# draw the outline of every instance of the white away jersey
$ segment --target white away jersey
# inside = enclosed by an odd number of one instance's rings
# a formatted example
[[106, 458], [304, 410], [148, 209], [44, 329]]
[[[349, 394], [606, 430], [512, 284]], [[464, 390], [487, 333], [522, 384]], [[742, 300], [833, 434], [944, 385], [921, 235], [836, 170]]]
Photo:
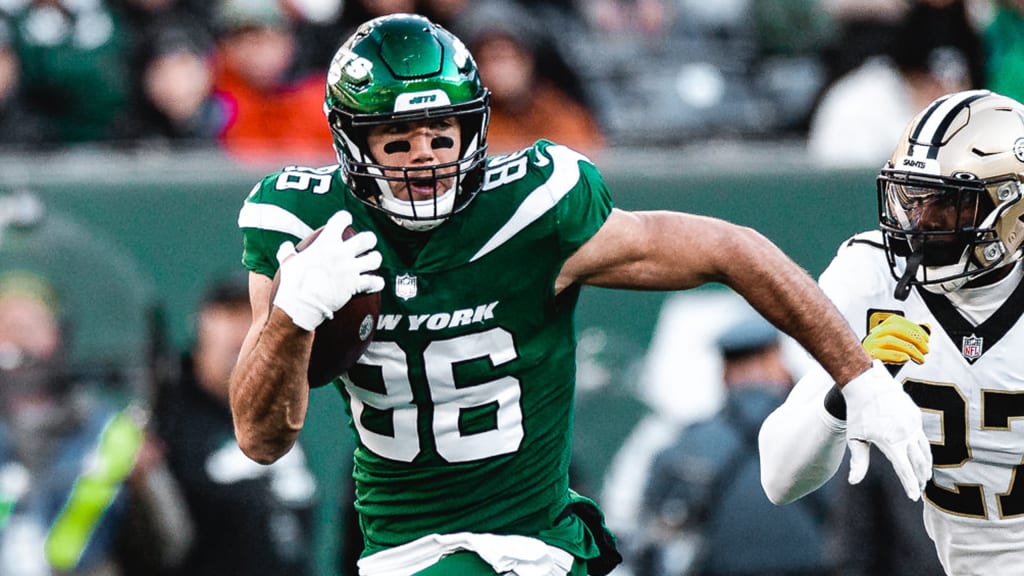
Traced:
[[892, 297], [896, 281], [890, 274], [878, 231], [858, 235], [844, 244], [819, 281], [861, 338], [888, 314], [896, 313], [931, 327], [930, 350], [923, 365], [908, 363], [895, 375], [922, 410], [934, 460], [933, 477], [926, 489], [925, 523], [947, 573], [958, 575], [1024, 574], [1024, 472], [1019, 476], [1024, 458], [1024, 325], [1019, 321], [1024, 307], [1024, 284], [1017, 273], [1001, 284], [1017, 284], [971, 290], [972, 307], [986, 308], [980, 300], [993, 297], [1006, 302], [1002, 305], [989, 301], [993, 313], [976, 326], [964, 317], [945, 297], [914, 288], [905, 302]]

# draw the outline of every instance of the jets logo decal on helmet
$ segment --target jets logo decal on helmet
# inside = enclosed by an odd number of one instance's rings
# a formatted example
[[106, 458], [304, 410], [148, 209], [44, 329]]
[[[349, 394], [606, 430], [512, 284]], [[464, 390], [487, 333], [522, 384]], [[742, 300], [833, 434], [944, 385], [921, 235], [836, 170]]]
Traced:
[[343, 76], [349, 84], [359, 84], [370, 80], [373, 66], [372, 62], [355, 54], [345, 48], [341, 48], [333, 59], [329, 68], [327, 78], [328, 87], [341, 81]]
[[395, 112], [399, 112], [429, 108], [431, 107], [451, 104], [447, 94], [443, 90], [437, 89], [423, 92], [416, 92], [398, 95], [395, 100]]

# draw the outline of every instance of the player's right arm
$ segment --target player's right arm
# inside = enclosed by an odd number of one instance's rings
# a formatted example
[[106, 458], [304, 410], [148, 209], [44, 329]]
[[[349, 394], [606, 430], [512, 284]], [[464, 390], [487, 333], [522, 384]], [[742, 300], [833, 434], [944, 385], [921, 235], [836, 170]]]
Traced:
[[382, 257], [374, 248], [377, 237], [371, 232], [363, 231], [346, 240], [342, 234], [351, 222], [351, 215], [342, 209], [332, 215], [319, 235], [298, 253], [290, 240], [282, 243], [277, 252], [279, 282], [275, 292], [272, 279], [257, 272], [250, 272], [250, 299], [254, 318], [231, 378], [230, 401], [238, 444], [245, 454], [259, 463], [271, 463], [290, 450], [302, 428], [308, 405], [307, 369], [316, 328], [346, 304], [354, 294], [381, 291], [384, 279], [368, 273], [380, 267]]
[[271, 463], [290, 450], [303, 426], [308, 404], [309, 389], [305, 379], [314, 333], [297, 327], [283, 310], [271, 305], [272, 279], [259, 273], [249, 272], [249, 294], [253, 315], [253, 319], [231, 376], [230, 399], [236, 438], [242, 451], [250, 458], [261, 463]]

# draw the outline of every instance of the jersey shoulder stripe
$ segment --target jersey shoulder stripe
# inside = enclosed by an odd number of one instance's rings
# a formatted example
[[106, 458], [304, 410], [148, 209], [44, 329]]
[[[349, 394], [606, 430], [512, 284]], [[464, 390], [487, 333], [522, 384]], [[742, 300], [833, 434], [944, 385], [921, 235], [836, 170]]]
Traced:
[[550, 174], [541, 185], [533, 189], [519, 205], [515, 212], [495, 234], [471, 257], [470, 261], [475, 261], [496, 249], [553, 208], [580, 182], [581, 174], [579, 162], [590, 162], [585, 156], [566, 147], [557, 145], [548, 145], [543, 141], [533, 150], [537, 151], [535, 165], [543, 167], [550, 165]]
[[238, 214], [238, 226], [242, 228], [248, 228], [285, 233], [298, 238], [303, 238], [314, 230], [307, 224], [294, 214], [284, 208], [273, 204], [255, 203], [246, 202]]
[[884, 250], [884, 244], [878, 231], [871, 231], [859, 234], [852, 237], [845, 242], [844, 246], [848, 247], [858, 245]]
[[243, 234], [243, 264], [250, 270], [272, 277], [277, 268], [276, 253], [281, 242], [288, 240], [297, 242], [321, 225], [335, 212], [343, 208], [353, 210], [348, 200], [351, 196], [341, 179], [337, 165], [321, 167], [288, 166], [277, 172], [269, 174], [254, 186], [242, 205], [238, 214], [237, 223]]

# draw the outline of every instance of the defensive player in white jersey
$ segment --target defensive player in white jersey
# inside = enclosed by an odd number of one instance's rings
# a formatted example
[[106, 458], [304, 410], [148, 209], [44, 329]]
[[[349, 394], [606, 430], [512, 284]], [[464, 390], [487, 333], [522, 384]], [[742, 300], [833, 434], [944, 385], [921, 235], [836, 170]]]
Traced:
[[[946, 572], [959, 576], [1021, 573], [1024, 568], [1024, 478], [1016, 478], [1024, 460], [1024, 324], [1020, 320], [1024, 306], [1021, 257], [1024, 238], [1024, 105], [984, 89], [947, 95], [933, 102], [912, 121], [878, 179], [880, 230], [860, 234], [845, 242], [819, 281], [875, 358], [883, 360], [922, 410], [933, 457], [933, 476], [926, 487], [924, 521]], [[800, 381], [785, 403], [765, 420], [760, 435], [763, 487], [774, 503], [788, 503], [818, 488], [835, 473], [844, 455], [844, 403], [823, 373], [813, 373]], [[853, 452], [850, 465], [865, 455]]]

